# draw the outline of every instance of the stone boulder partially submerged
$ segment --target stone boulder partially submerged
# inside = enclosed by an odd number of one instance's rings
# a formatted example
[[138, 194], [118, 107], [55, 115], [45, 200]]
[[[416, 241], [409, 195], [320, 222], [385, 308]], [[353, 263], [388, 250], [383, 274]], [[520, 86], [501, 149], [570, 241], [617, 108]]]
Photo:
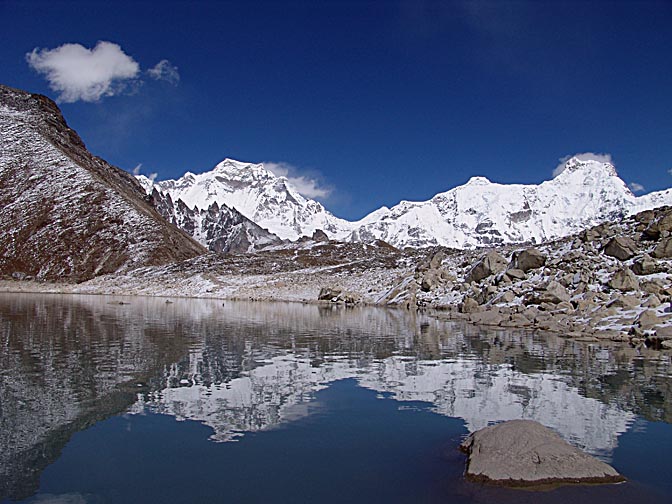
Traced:
[[626, 481], [616, 470], [607, 464], [585, 453], [564, 441], [557, 433], [537, 422], [528, 420], [513, 420], [481, 429], [471, 434], [462, 444], [460, 448], [468, 455], [466, 474], [467, 479], [509, 486], [537, 486], [553, 484], [610, 483]]

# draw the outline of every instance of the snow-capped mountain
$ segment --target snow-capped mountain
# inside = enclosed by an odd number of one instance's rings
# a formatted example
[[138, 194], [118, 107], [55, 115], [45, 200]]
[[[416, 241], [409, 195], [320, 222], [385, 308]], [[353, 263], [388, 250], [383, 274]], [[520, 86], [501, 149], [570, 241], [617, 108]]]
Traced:
[[337, 218], [329, 212], [318, 202], [304, 197], [291, 185], [286, 177], [275, 175], [261, 164], [245, 163], [225, 158], [213, 170], [199, 174], [188, 172], [182, 177], [176, 180], [167, 180], [153, 183], [145, 177], [139, 176], [139, 180], [149, 194], [153, 184], [160, 192], [170, 195], [173, 201], [182, 200], [190, 209], [207, 210], [213, 202], [233, 208], [255, 223], [281, 238], [294, 240], [304, 235], [309, 236], [317, 229], [323, 230], [330, 236], [344, 236], [353, 229], [353, 224], [345, 220]]
[[194, 257], [207, 251], [185, 234], [167, 223], [148, 202], [145, 194], [132, 176], [89, 153], [79, 136], [67, 125], [55, 103], [48, 98], [0, 85], [0, 240], [0, 275], [34, 276], [40, 279], [82, 281], [97, 275], [137, 266], [158, 265]]
[[575, 157], [568, 160], [563, 171], [553, 179], [537, 185], [507, 184], [494, 183], [483, 177], [472, 177], [466, 184], [436, 195], [428, 201], [418, 202], [403, 201], [391, 208], [378, 210], [376, 219], [364, 218], [370, 222], [356, 227], [347, 239], [355, 241], [368, 241], [381, 239], [397, 246], [411, 246], [420, 247], [434, 245], [463, 248], [496, 244], [524, 242], [541, 242], [575, 233], [608, 220], [615, 220], [627, 215], [659, 206], [672, 204], [672, 189], [638, 197], [634, 196], [625, 183], [619, 178], [613, 165], [595, 161], [583, 161]]
[[[285, 177], [278, 177], [259, 164], [244, 163], [226, 159], [211, 171], [200, 174], [187, 173], [179, 179], [153, 183], [144, 176], [138, 178], [149, 193], [154, 189], [169, 195], [176, 201], [180, 199], [189, 207], [202, 212], [215, 202], [235, 209], [262, 227], [284, 239], [295, 239], [303, 235], [310, 235], [317, 229], [323, 229], [332, 239], [369, 242], [379, 239], [399, 247], [408, 246], [421, 247], [437, 245], [461, 248], [523, 242], [539, 243], [578, 232], [585, 228], [647, 209], [672, 204], [672, 189], [636, 197], [619, 177], [613, 164], [575, 158], [568, 159], [563, 171], [553, 179], [536, 185], [494, 183], [483, 177], [472, 177], [466, 184], [438, 194], [429, 200], [418, 202], [403, 201], [391, 208], [382, 207], [354, 223], [335, 217], [319, 203], [301, 196]], [[194, 234], [203, 244], [203, 239]]]

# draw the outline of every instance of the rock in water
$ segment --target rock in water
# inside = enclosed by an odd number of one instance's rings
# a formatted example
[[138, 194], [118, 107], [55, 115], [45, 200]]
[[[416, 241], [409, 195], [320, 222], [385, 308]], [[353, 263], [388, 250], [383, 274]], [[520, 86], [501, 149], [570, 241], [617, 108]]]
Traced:
[[461, 445], [461, 449], [468, 454], [466, 477], [471, 480], [487, 482], [509, 486], [534, 486], [552, 484], [600, 483], [612, 483], [626, 481], [617, 471], [607, 464], [587, 454], [565, 442], [557, 433], [535, 421], [525, 420], [513, 420], [481, 429], [471, 434]]

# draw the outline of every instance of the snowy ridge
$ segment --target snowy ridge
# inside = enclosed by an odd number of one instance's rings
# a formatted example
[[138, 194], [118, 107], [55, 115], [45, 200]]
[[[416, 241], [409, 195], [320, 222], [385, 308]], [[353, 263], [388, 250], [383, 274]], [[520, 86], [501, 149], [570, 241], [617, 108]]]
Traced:
[[381, 239], [397, 246], [414, 246], [419, 247], [437, 245], [459, 248], [526, 242], [538, 243], [572, 234], [608, 220], [614, 220], [645, 210], [672, 203], [672, 189], [635, 198], [624, 182], [619, 178], [613, 165], [594, 161], [585, 161], [572, 158], [566, 162], [564, 171], [553, 179], [537, 185], [507, 184], [494, 183], [483, 177], [472, 177], [466, 184], [436, 195], [432, 199], [422, 202], [401, 201], [378, 219], [356, 228], [348, 238], [353, 241]]
[[643, 210], [672, 204], [672, 189], [636, 197], [619, 177], [613, 165], [574, 157], [568, 160], [563, 171], [553, 179], [536, 185], [494, 183], [483, 177], [472, 177], [466, 184], [438, 194], [429, 200], [417, 202], [403, 201], [391, 208], [382, 207], [354, 223], [335, 217], [318, 202], [304, 198], [285, 177], [277, 177], [261, 165], [225, 159], [211, 171], [200, 174], [187, 173], [179, 179], [154, 183], [145, 177], [139, 176], [139, 180], [149, 193], [154, 187], [176, 200], [181, 198], [188, 207], [205, 210], [214, 202], [236, 209], [243, 215], [281, 238], [294, 240], [303, 235], [310, 235], [317, 229], [322, 229], [333, 239], [358, 242], [385, 241], [398, 247], [408, 246], [423, 247], [438, 245], [457, 248], [465, 248], [527, 242], [538, 243], [566, 236], [609, 220], [616, 220]]

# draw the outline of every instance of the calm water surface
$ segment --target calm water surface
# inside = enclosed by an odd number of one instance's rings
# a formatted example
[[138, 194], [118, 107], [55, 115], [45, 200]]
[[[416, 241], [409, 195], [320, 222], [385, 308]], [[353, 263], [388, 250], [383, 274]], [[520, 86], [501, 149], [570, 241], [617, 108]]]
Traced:
[[[0, 294], [0, 501], [40, 503], [337, 502], [395, 503], [482, 502], [668, 502], [672, 489], [672, 371], [669, 355], [577, 342], [523, 332], [484, 330], [400, 311], [373, 309], [335, 309], [293, 304], [254, 304], [201, 300], [166, 300], [137, 298]], [[517, 418], [535, 419], [557, 430], [565, 439], [617, 467], [630, 481], [621, 485], [560, 488], [549, 492], [514, 491], [467, 483], [462, 478], [465, 458], [456, 448], [468, 433], [494, 422]]]

